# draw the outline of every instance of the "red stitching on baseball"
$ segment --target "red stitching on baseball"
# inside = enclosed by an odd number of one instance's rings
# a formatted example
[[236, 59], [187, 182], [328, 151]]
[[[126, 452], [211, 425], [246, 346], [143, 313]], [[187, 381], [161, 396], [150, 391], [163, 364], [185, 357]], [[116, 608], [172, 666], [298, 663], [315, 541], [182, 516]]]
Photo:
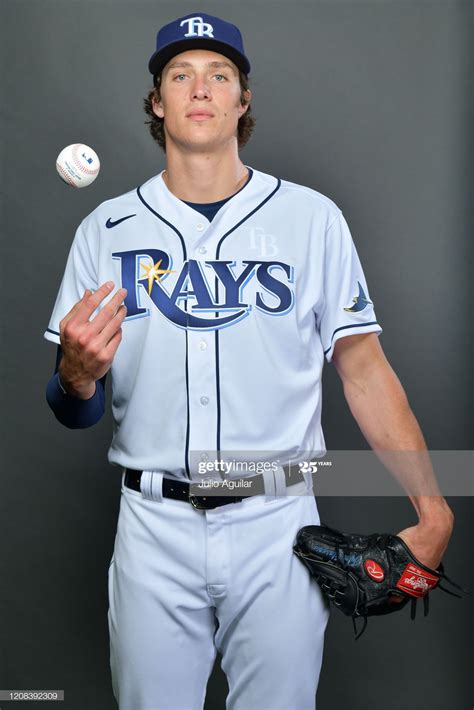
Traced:
[[77, 187], [74, 182], [70, 179], [69, 175], [65, 172], [61, 165], [57, 162], [56, 165], [57, 170], [58, 170], [65, 181], [69, 184], [74, 187]]
[[91, 169], [84, 166], [80, 163], [78, 156], [79, 146], [82, 144], [74, 144], [72, 152], [72, 158], [75, 165], [79, 170], [89, 175], [97, 175], [99, 168]]

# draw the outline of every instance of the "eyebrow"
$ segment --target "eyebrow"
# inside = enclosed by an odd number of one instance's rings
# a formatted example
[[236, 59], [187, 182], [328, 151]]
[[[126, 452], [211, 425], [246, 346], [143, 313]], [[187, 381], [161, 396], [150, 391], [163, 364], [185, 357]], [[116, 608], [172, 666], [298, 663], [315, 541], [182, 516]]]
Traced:
[[[206, 64], [206, 66], [215, 68], [219, 68], [226, 67], [234, 71], [234, 68], [228, 62], [222, 61], [211, 61]], [[177, 67], [193, 67], [192, 63], [184, 61], [176, 61], [168, 66], [167, 71]]]

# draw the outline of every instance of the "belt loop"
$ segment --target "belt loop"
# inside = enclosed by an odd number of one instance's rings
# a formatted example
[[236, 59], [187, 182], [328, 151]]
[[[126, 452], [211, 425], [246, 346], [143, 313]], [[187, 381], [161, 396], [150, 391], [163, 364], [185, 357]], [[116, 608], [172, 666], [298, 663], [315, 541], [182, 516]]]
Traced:
[[279, 465], [277, 469], [274, 473], [275, 483], [275, 496], [287, 496], [287, 487], [285, 473], [284, 468]]
[[313, 475], [311, 471], [312, 470], [302, 470], [302, 474], [306, 485], [306, 494], [310, 494], [314, 495], [313, 484]]
[[156, 502], [163, 502], [162, 485], [163, 473], [159, 471], [143, 471], [140, 480], [140, 489], [143, 497]]
[[274, 499], [276, 494], [276, 489], [274, 473], [271, 469], [264, 469], [262, 473], [264, 483], [264, 487], [266, 499], [266, 503]]
[[124, 468], [122, 469], [121, 480], [121, 489], [123, 490], [125, 486], [125, 484], [126, 468]]

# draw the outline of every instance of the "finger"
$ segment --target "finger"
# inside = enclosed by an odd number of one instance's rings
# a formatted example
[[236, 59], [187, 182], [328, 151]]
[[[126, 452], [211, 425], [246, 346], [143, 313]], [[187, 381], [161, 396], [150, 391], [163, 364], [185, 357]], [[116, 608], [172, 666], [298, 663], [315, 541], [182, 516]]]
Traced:
[[402, 602], [404, 598], [404, 597], [401, 596], [393, 593], [390, 593], [389, 597], [390, 601], [396, 604]]
[[99, 313], [90, 321], [90, 333], [94, 336], [100, 333], [115, 316], [122, 304], [127, 294], [127, 290], [121, 287], [114, 295], [107, 304], [103, 306]]
[[64, 317], [60, 323], [64, 326], [76, 314], [81, 305], [89, 295], [91, 293], [89, 289], [86, 289], [81, 299], [75, 303], [71, 309]]
[[111, 291], [113, 290], [114, 284], [112, 281], [108, 281], [100, 286], [95, 292], [89, 295], [81, 302], [77, 312], [75, 315], [75, 320], [79, 323], [87, 323], [94, 312], [105, 298], [110, 295]]
[[98, 348], [101, 350], [107, 347], [111, 339], [116, 333], [121, 326], [126, 316], [127, 310], [126, 305], [121, 305], [115, 314], [107, 323], [92, 343], [92, 345], [97, 344]]
[[120, 328], [110, 340], [107, 346], [104, 350], [104, 354], [108, 359], [113, 360], [114, 357], [122, 338], [122, 329]]

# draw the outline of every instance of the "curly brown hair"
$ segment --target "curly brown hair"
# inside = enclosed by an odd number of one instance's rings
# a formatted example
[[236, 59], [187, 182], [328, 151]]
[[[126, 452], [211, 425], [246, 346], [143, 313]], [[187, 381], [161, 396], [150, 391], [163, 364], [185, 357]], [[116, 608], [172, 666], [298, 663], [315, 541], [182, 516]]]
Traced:
[[[164, 119], [157, 116], [153, 110], [153, 98], [157, 101], [161, 100], [160, 90], [162, 74], [153, 77], [153, 81], [154, 87], [149, 92], [147, 96], [144, 100], [144, 108], [145, 112], [151, 119], [144, 122], [149, 125], [149, 129], [152, 137], [160, 146], [166, 154], [166, 141], [164, 127]], [[249, 105], [246, 111], [240, 118], [238, 122], [237, 129], [238, 147], [241, 148], [248, 142], [254, 129], [256, 121], [255, 117], [251, 113], [251, 106], [244, 92], [249, 88], [249, 81], [247, 76], [239, 70], [239, 79], [241, 91], [240, 100], [242, 106]]]

